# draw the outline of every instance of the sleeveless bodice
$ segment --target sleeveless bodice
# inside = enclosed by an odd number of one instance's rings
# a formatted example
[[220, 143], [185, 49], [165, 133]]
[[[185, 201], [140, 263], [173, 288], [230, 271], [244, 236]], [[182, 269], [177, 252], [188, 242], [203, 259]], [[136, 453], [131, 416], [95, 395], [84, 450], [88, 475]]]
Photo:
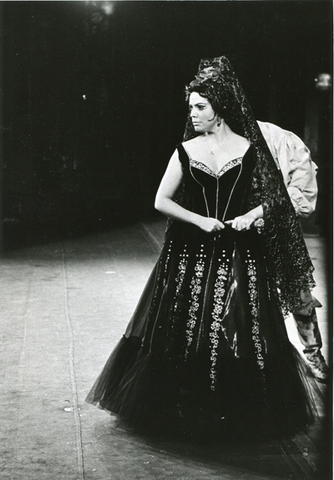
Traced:
[[187, 208], [199, 214], [204, 216], [217, 218], [223, 221], [231, 219], [238, 215], [246, 212], [246, 202], [248, 195], [251, 182], [251, 176], [255, 161], [252, 146], [250, 146], [244, 156], [233, 159], [226, 163], [218, 173], [214, 173], [206, 164], [191, 158], [181, 144], [178, 148], [179, 158], [183, 168], [184, 176], [184, 186], [187, 192], [188, 202]]

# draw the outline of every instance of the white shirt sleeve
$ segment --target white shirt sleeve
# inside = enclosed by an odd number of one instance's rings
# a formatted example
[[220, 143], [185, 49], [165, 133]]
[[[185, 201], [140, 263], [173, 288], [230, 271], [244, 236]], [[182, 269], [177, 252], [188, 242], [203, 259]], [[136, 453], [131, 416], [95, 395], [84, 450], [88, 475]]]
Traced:
[[259, 126], [277, 165], [281, 172], [290, 197], [297, 214], [302, 217], [308, 217], [315, 209], [318, 191], [316, 178], [317, 168], [316, 164], [312, 161], [310, 151], [299, 137], [291, 132], [284, 130], [277, 126], [269, 123], [258, 122]]

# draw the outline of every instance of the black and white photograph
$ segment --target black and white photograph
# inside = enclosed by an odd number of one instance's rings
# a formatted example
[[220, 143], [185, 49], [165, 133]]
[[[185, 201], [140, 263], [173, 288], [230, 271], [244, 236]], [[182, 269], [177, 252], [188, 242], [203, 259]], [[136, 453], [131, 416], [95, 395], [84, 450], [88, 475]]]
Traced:
[[333, 476], [332, 372], [333, 276], [333, 5], [331, 0], [292, 0], [140, 1], [123, 0], [29, 1], [0, 1], [0, 88], [0, 375], [0, 480], [331, 480]]

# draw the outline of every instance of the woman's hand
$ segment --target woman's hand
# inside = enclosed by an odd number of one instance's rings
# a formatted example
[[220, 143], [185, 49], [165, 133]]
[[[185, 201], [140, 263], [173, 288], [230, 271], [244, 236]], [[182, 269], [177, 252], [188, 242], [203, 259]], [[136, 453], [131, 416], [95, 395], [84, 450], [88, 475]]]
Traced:
[[217, 219], [209, 217], [203, 217], [201, 215], [196, 223], [199, 228], [208, 233], [219, 231], [225, 228], [224, 224], [220, 221]]
[[251, 226], [254, 222], [255, 220], [254, 216], [247, 213], [247, 214], [240, 216], [236, 217], [232, 220], [227, 221], [224, 223], [231, 225], [232, 228], [239, 231], [245, 230], [249, 230]]
[[262, 205], [259, 205], [259, 206], [250, 211], [243, 215], [236, 217], [232, 220], [225, 221], [225, 224], [231, 225], [232, 228], [238, 231], [247, 230], [249, 230], [254, 222], [259, 219], [263, 218], [263, 209]]

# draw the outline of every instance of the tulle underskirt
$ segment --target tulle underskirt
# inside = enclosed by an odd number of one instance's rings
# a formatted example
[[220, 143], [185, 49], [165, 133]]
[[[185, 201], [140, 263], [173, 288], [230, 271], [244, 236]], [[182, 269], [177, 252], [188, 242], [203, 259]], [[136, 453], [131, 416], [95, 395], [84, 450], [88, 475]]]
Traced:
[[179, 364], [163, 357], [157, 358], [148, 352], [144, 352], [138, 338], [124, 336], [113, 351], [104, 368], [87, 397], [86, 401], [119, 416], [120, 420], [136, 431], [151, 435], [160, 435], [207, 441], [219, 439], [230, 442], [243, 440], [260, 441], [282, 435], [292, 435], [312, 424], [316, 416], [316, 408], [313, 392], [314, 382], [306, 364], [292, 345], [278, 361], [267, 359], [267, 374], [263, 375], [247, 362], [232, 360], [225, 362], [224, 374], [219, 377], [219, 384], [224, 386], [213, 391], [208, 388], [207, 375], [201, 359], [192, 367], [193, 375], [183, 379]]

